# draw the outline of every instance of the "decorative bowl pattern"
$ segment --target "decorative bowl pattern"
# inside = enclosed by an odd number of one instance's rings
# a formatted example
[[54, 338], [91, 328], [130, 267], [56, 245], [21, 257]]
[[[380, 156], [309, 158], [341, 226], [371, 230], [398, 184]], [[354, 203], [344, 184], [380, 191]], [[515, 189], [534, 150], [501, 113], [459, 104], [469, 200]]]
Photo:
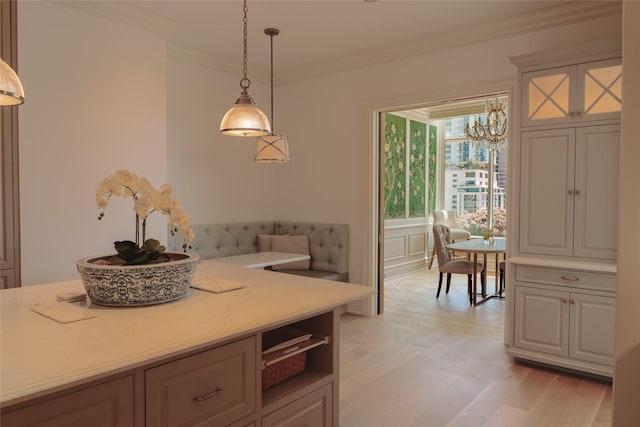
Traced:
[[96, 304], [110, 306], [135, 306], [159, 304], [176, 300], [185, 296], [193, 278], [200, 257], [191, 255], [178, 253], [167, 253], [170, 261], [153, 264], [141, 265], [108, 265], [94, 264], [96, 260], [107, 259], [112, 255], [87, 257], [77, 261], [77, 268], [86, 291], [92, 302]]

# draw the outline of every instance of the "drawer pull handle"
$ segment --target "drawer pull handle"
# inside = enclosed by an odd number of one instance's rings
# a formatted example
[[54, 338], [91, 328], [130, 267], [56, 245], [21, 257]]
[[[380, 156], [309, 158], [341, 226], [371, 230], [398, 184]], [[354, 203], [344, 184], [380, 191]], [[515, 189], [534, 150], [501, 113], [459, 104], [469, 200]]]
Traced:
[[218, 396], [221, 392], [222, 391], [220, 387], [217, 387], [215, 390], [210, 393], [200, 396], [195, 396], [194, 395], [193, 400], [198, 402], [205, 401], [213, 397]]
[[578, 277], [570, 276], [562, 276], [561, 278], [566, 281], [572, 281], [576, 282], [580, 280], [579, 279]]

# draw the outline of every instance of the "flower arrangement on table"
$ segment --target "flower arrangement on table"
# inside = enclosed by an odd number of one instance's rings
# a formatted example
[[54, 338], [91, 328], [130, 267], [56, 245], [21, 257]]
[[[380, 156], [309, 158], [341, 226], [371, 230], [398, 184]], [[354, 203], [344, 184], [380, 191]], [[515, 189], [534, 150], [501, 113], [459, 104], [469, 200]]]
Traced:
[[495, 243], [495, 234], [493, 230], [488, 228], [485, 228], [483, 232], [483, 239], [485, 244], [492, 245]]
[[[118, 170], [114, 174], [102, 180], [96, 189], [96, 201], [99, 212], [98, 220], [103, 218], [110, 199], [114, 196], [126, 198], [132, 197], [135, 214], [135, 241], [117, 241], [113, 243], [119, 257], [128, 265], [152, 264], [163, 261], [161, 257], [166, 249], [157, 239], [146, 239], [146, 228], [147, 218], [156, 211], [169, 216], [168, 223], [172, 236], [179, 232], [183, 239], [183, 249], [185, 253], [188, 247], [187, 241], [192, 241], [195, 235], [189, 224], [189, 218], [182, 210], [178, 199], [173, 197], [173, 189], [169, 184], [165, 184], [156, 190], [147, 179], [125, 170]], [[110, 260], [100, 260], [95, 263], [112, 264]]]

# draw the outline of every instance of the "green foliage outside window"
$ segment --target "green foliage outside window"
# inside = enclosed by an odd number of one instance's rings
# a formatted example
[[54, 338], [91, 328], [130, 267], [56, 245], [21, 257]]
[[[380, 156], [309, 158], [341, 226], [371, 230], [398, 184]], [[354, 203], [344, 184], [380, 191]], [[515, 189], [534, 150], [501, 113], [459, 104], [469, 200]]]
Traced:
[[[488, 213], [486, 209], [485, 209], [457, 216], [456, 221], [460, 226], [470, 232], [471, 235], [476, 236], [482, 236], [483, 232], [488, 226]], [[495, 208], [493, 211], [493, 232], [496, 237], [506, 237], [506, 209]]]

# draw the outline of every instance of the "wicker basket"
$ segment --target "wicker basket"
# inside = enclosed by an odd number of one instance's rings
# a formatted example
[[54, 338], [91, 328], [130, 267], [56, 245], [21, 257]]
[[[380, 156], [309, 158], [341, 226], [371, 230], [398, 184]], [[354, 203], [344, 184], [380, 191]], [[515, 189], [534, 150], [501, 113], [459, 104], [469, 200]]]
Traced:
[[292, 377], [301, 373], [305, 370], [307, 351], [299, 353], [273, 364], [265, 367], [262, 371], [262, 389], [263, 391]]

